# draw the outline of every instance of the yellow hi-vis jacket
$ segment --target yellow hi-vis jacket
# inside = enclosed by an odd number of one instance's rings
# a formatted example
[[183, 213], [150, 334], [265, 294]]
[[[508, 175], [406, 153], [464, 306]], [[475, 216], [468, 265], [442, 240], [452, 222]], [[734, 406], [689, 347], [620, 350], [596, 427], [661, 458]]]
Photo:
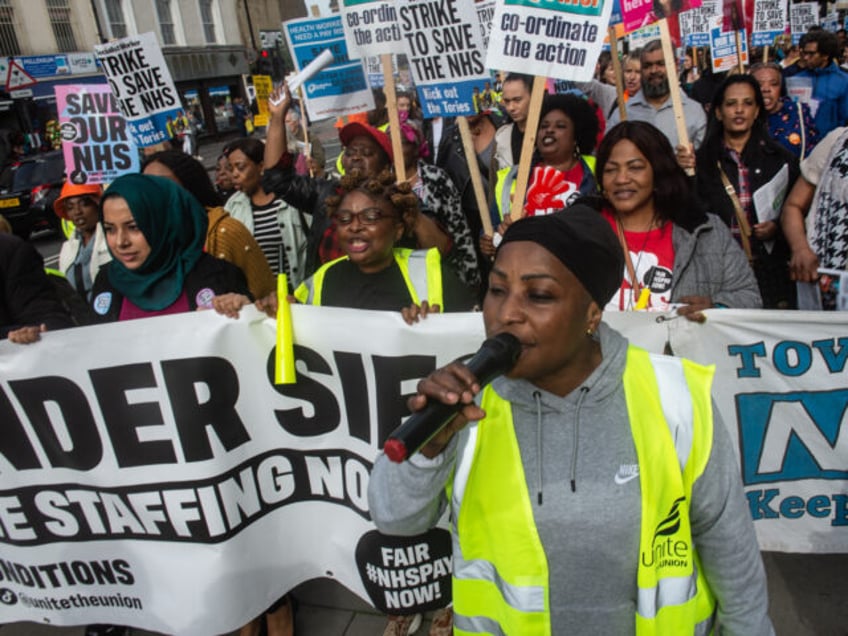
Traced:
[[[444, 312], [441, 262], [441, 258], [437, 247], [424, 250], [413, 250], [405, 248], [395, 248], [393, 251], [395, 260], [399, 267], [413, 302], [419, 306], [424, 299], [431, 305], [438, 305]], [[304, 304], [322, 305], [324, 279], [328, 270], [338, 263], [348, 259], [346, 256], [323, 264], [309, 279], [305, 281], [295, 290], [294, 294], [298, 301]]]
[[[638, 458], [642, 505], [635, 630], [638, 636], [695, 634], [710, 632], [716, 602], [705, 580], [692, 542], [689, 517], [692, 484], [702, 474], [711, 452], [713, 423], [710, 389], [714, 369], [677, 358], [653, 355], [630, 345], [623, 379], [625, 399]], [[449, 489], [453, 511], [453, 590], [455, 634], [532, 635], [551, 634], [547, 560], [537, 532], [517, 441], [514, 432], [510, 404], [487, 386], [481, 402], [487, 418], [469, 426], [469, 439], [462, 456], [458, 458], [453, 482]], [[510, 499], [504, 499], [503, 492], [515, 493]], [[496, 529], [490, 520], [499, 519]]]

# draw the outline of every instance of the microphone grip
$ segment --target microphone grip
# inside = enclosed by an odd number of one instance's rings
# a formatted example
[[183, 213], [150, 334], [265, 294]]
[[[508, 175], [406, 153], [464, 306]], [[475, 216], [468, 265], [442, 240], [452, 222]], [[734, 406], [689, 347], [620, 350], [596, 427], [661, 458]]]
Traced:
[[[400, 463], [416, 452], [445, 427], [464, 405], [460, 403], [450, 405], [435, 401], [431, 401], [425, 408], [412, 415], [394, 431], [386, 441], [383, 448], [384, 452], [391, 461]], [[435, 422], [435, 425], [421, 425], [427, 422]]]

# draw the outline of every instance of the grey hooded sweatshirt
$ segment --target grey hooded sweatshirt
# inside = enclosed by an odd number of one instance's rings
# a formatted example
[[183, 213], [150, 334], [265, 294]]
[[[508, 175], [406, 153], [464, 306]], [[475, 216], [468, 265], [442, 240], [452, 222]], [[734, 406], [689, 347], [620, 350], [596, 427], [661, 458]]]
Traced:
[[[542, 390], [527, 381], [500, 378], [491, 385], [500, 396], [510, 402], [535, 522], [548, 561], [552, 633], [557, 634], [634, 634], [641, 505], [638, 459], [628, 420], [622, 381], [628, 341], [602, 322], [599, 332], [603, 361], [580, 387], [563, 398]], [[718, 600], [719, 633], [752, 636], [774, 633], [767, 614], [766, 579], [752, 523], [746, 504], [730, 440], [716, 409], [712, 452], [705, 471], [693, 486], [690, 523], [705, 575]], [[457, 434], [442, 454], [431, 460], [419, 454], [403, 464], [394, 464], [381, 454], [375, 464], [369, 484], [370, 512], [379, 530], [387, 534], [414, 535], [433, 527], [447, 503], [444, 489], [467, 436], [465, 429]]]

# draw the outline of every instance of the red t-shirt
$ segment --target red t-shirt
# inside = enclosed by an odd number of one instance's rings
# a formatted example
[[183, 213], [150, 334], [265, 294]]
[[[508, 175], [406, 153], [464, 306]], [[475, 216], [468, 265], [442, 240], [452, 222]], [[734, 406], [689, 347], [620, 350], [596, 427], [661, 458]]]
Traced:
[[582, 162], [578, 160], [572, 168], [564, 172], [550, 166], [539, 165], [534, 167], [531, 173], [525, 200], [525, 213], [527, 217], [546, 215], [565, 208], [579, 193], [579, 187], [583, 179], [584, 172]]
[[[647, 309], [657, 311], [668, 311], [670, 304], [670, 295], [673, 278], [674, 250], [672, 240], [673, 223], [667, 222], [660, 227], [646, 232], [624, 232], [639, 289], [647, 287], [651, 292]], [[621, 287], [604, 309], [608, 311], [634, 310], [640, 294], [634, 290], [625, 264]], [[604, 210], [603, 214], [617, 233], [616, 218], [610, 213]]]
[[[145, 310], [132, 303], [127, 297], [123, 298], [118, 320], [121, 321], [189, 312], [190, 307], [186, 293], [183, 291], [174, 303], [161, 310], [151, 311]], [[205, 291], [211, 292], [210, 289]], [[201, 306], [200, 302], [197, 306]]]

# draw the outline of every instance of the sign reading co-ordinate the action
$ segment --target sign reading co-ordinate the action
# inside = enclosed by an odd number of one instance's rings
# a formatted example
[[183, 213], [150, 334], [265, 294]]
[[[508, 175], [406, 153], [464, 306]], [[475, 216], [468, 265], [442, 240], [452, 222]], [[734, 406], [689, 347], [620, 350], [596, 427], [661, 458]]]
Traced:
[[538, 2], [531, 0], [508, 0], [496, 6], [485, 67], [542, 76], [579, 81], [590, 81], [604, 40], [613, 4], [613, 0], [571, 0], [567, 2]]

